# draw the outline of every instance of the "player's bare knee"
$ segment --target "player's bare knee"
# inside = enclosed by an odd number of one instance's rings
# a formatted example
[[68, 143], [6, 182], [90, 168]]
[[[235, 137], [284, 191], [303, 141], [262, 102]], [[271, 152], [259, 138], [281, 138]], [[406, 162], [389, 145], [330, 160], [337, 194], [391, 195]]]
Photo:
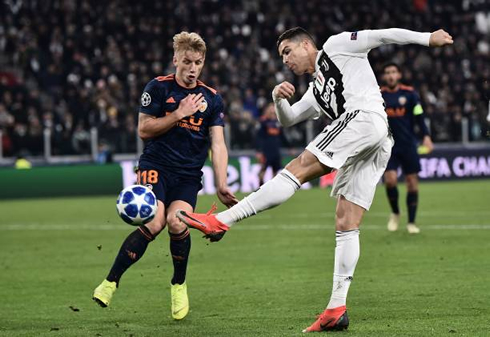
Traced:
[[167, 217], [167, 223], [169, 228], [169, 232], [173, 233], [174, 234], [180, 233], [186, 229], [188, 227], [176, 217], [175, 214], [168, 214]]
[[386, 187], [388, 188], [392, 188], [397, 186], [397, 175], [395, 171], [391, 172], [391, 171], [387, 172], [386, 172], [384, 176], [384, 182]]
[[385, 182], [385, 186], [388, 188], [393, 188], [397, 186], [397, 181], [395, 180], [390, 179], [386, 179]]
[[331, 168], [328, 167], [320, 163], [316, 157], [309, 151], [305, 151], [296, 158], [289, 163], [285, 168], [297, 178], [300, 182], [302, 184], [310, 180], [318, 177], [324, 174], [331, 172]]
[[345, 231], [359, 228], [362, 219], [363, 213], [358, 207], [351, 204], [345, 200], [346, 199], [341, 198], [337, 206], [336, 211], [336, 215], [335, 219], [336, 225], [336, 230]]
[[407, 175], [406, 180], [407, 188], [408, 192], [417, 192], [418, 190], [418, 178], [416, 174]]
[[156, 236], [165, 228], [166, 224], [164, 217], [163, 219], [161, 219], [155, 218], [155, 219], [145, 225], [145, 227], [147, 227], [153, 236]]
[[339, 231], [346, 231], [356, 229], [358, 229], [360, 225], [361, 221], [361, 219], [347, 215], [342, 216], [344, 217], [336, 217], [336, 230]]

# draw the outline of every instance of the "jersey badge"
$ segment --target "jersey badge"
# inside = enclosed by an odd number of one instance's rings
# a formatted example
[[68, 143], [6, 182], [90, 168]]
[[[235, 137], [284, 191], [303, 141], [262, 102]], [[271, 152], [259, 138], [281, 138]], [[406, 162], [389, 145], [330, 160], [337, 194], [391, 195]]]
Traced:
[[400, 96], [398, 99], [399, 104], [403, 106], [404, 105], [407, 103], [407, 98], [404, 96]]
[[358, 32], [356, 31], [357, 32], [352, 32], [351, 35], [350, 40], [357, 40], [357, 36]]
[[149, 105], [150, 105], [151, 101], [151, 97], [149, 93], [148, 92], [144, 92], [141, 97], [141, 105], [145, 107]]
[[204, 98], [199, 108], [200, 113], [201, 112], [203, 112], [207, 109], [208, 105], [207, 101]]

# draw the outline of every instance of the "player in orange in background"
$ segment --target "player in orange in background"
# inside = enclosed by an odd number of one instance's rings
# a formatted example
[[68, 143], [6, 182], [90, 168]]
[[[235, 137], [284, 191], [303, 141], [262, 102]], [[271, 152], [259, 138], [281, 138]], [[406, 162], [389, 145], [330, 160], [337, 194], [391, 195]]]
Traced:
[[288, 146], [287, 140], [285, 137], [281, 125], [277, 119], [275, 111], [274, 104], [270, 103], [265, 107], [264, 112], [260, 119], [260, 127], [256, 135], [257, 151], [257, 159], [261, 165], [261, 169], [259, 173], [259, 184], [263, 186], [264, 180], [264, 176], [268, 167], [272, 167], [274, 177], [282, 167], [280, 150], [282, 145]]
[[421, 149], [426, 153], [431, 152], [433, 148], [433, 144], [424, 120], [423, 109], [421, 105], [419, 96], [413, 87], [407, 86], [400, 83], [402, 75], [399, 66], [394, 63], [389, 63], [384, 66], [383, 79], [386, 85], [380, 89], [386, 105], [388, 120], [395, 142], [384, 176], [387, 196], [392, 212], [389, 219], [387, 227], [389, 231], [397, 231], [400, 218], [400, 212], [398, 204], [398, 191], [397, 187], [398, 169], [401, 165], [407, 186], [407, 196], [406, 200], [408, 213], [407, 231], [412, 234], [418, 234], [420, 230], [415, 223], [416, 212], [418, 203], [418, 173], [421, 169], [419, 156], [417, 152], [417, 138], [414, 128], [417, 124], [423, 136]]

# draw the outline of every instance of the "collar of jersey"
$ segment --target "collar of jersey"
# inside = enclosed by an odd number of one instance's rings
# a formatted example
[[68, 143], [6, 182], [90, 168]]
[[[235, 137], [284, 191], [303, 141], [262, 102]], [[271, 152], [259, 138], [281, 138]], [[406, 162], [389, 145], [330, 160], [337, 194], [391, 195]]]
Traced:
[[313, 78], [316, 78], [319, 70], [318, 62], [323, 51], [323, 49], [320, 50], [319, 49], [315, 60], [315, 72], [312, 74]]

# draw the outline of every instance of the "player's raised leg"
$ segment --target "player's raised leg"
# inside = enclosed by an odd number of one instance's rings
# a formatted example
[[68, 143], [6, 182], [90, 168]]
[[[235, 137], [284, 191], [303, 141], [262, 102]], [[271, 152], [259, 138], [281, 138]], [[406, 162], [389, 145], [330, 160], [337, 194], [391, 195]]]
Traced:
[[354, 204], [341, 195], [338, 199], [336, 211], [336, 241], [333, 283], [331, 297], [327, 307], [314, 323], [303, 331], [304, 332], [343, 330], [348, 328], [349, 322], [346, 307], [346, 301], [347, 295], [354, 273], [360, 253], [359, 232], [359, 227], [365, 210], [361, 206]]
[[407, 193], [406, 204], [407, 204], [408, 218], [407, 231], [411, 234], [417, 234], [420, 232], [420, 228], [415, 224], [416, 213], [418, 204], [418, 177], [417, 173], [406, 174]]
[[122, 245], [111, 269], [107, 277], [94, 291], [93, 298], [97, 303], [103, 307], [107, 307], [110, 303], [114, 293], [119, 285], [120, 279], [127, 269], [139, 260], [145, 252], [149, 243], [161, 232], [165, 226], [165, 205], [158, 199], [158, 208], [154, 219], [149, 223], [139, 227], [126, 238]]
[[187, 293], [186, 274], [189, 255], [191, 247], [191, 238], [188, 227], [175, 216], [175, 212], [179, 209], [189, 212], [193, 212], [193, 207], [186, 202], [178, 200], [171, 203], [168, 209], [167, 216], [167, 221], [170, 238], [170, 249], [172, 257], [174, 269], [174, 273], [171, 282], [171, 305], [172, 317], [177, 320], [183, 319], [189, 313], [189, 301]]
[[330, 172], [330, 168], [320, 163], [316, 157], [306, 149], [303, 153], [289, 163], [283, 171], [258, 189], [246, 197], [234, 206], [227, 210], [214, 215], [212, 211], [205, 214], [191, 213], [179, 210], [176, 216], [189, 226], [197, 229], [204, 233], [211, 241], [219, 241], [223, 235], [233, 224], [260, 212], [277, 206], [288, 200], [301, 186], [305, 182], [323, 175]]
[[[386, 191], [387, 197], [391, 208], [391, 212], [387, 226], [388, 231], [396, 231], [399, 225], [400, 213], [398, 200], [397, 177], [397, 171], [394, 169], [388, 169], [384, 174], [384, 180]], [[389, 168], [391, 163], [393, 159], [390, 159], [390, 163], [388, 164], [388, 168]]]

